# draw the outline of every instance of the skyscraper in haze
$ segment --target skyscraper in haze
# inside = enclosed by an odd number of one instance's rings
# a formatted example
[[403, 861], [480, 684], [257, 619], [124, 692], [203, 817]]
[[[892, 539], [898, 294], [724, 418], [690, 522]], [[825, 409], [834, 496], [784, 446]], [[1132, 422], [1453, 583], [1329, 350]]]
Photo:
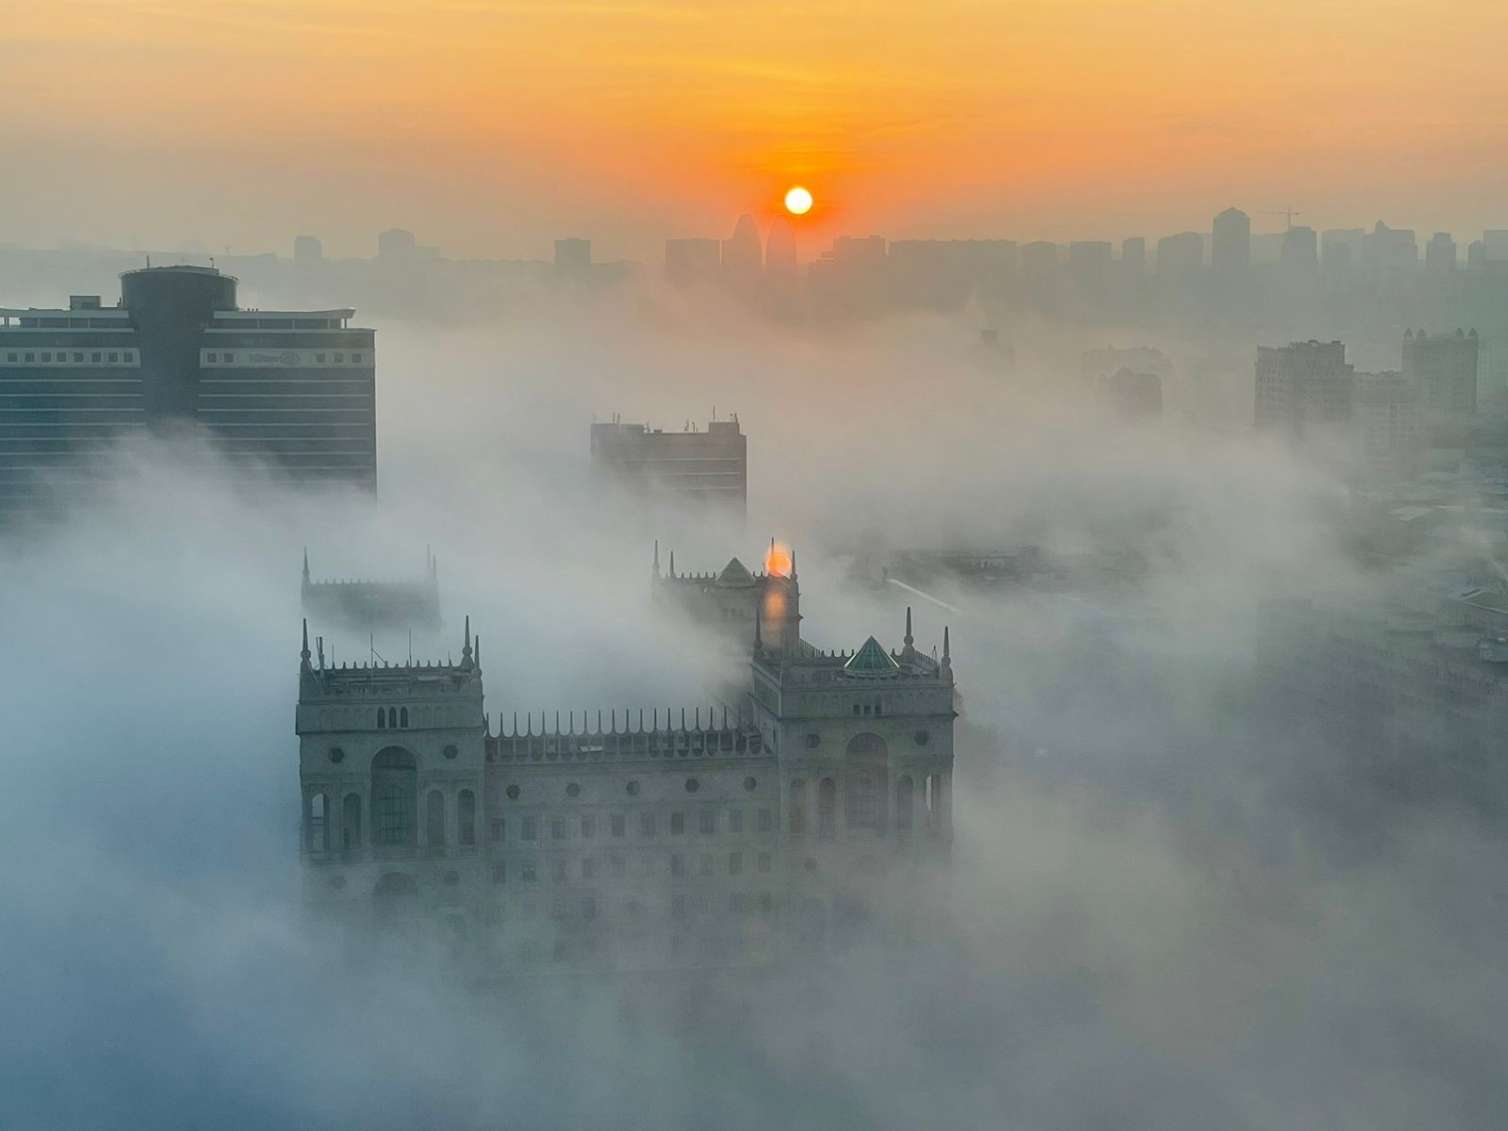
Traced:
[[1229, 207], [1215, 217], [1212, 225], [1211, 264], [1213, 272], [1220, 277], [1228, 278], [1247, 273], [1251, 262], [1251, 228], [1249, 216], [1237, 208]]
[[1255, 371], [1255, 395], [1254, 418], [1257, 428], [1284, 432], [1296, 439], [1306, 438], [1317, 429], [1335, 430], [1348, 426], [1352, 420], [1355, 382], [1353, 368], [1346, 360], [1344, 344], [1340, 341], [1322, 342], [1311, 340], [1282, 347], [1258, 347]]
[[764, 267], [767, 278], [772, 282], [793, 282], [798, 274], [798, 261], [795, 234], [790, 222], [782, 217], [772, 223], [767, 234], [764, 261]]
[[1307, 226], [1291, 226], [1284, 233], [1280, 253], [1280, 262], [1286, 270], [1297, 273], [1310, 274], [1317, 272], [1319, 264], [1318, 239], [1314, 229]]
[[747, 440], [736, 417], [731, 420], [712, 420], [704, 430], [694, 429], [688, 420], [685, 430], [669, 431], [617, 420], [593, 423], [589, 434], [593, 474], [649, 496], [694, 503], [733, 507], [741, 511], [747, 503]]
[[121, 275], [122, 297], [117, 307], [103, 308], [97, 295], [72, 295], [68, 309], [0, 309], [0, 377], [8, 391], [0, 409], [0, 512], [32, 508], [43, 477], [75, 481], [88, 473], [100, 451], [118, 437], [176, 421], [196, 422], [212, 432], [230, 463], [265, 463], [300, 480], [343, 483], [373, 490], [376, 476], [374, 330], [350, 328], [351, 309], [304, 311], [240, 310], [236, 303], [236, 279], [209, 267], [175, 266], [134, 270]]
[[1425, 260], [1427, 269], [1434, 274], [1451, 274], [1457, 269], [1457, 243], [1447, 232], [1435, 232], [1427, 244], [1425, 251]]
[[1462, 424], [1475, 413], [1477, 406], [1479, 349], [1479, 340], [1475, 329], [1467, 333], [1459, 329], [1452, 334], [1429, 335], [1424, 331], [1406, 331], [1402, 348], [1403, 376], [1421, 393], [1422, 403], [1430, 425], [1437, 428], [1450, 423]]
[[721, 268], [724, 282], [736, 291], [746, 294], [752, 293], [758, 285], [763, 271], [762, 242], [756, 222], [750, 214], [744, 214], [739, 217], [731, 237], [721, 245]]
[[1197, 275], [1203, 267], [1204, 239], [1201, 234], [1194, 232], [1183, 232], [1161, 238], [1157, 245], [1156, 272], [1159, 278], [1166, 282], [1183, 282]]

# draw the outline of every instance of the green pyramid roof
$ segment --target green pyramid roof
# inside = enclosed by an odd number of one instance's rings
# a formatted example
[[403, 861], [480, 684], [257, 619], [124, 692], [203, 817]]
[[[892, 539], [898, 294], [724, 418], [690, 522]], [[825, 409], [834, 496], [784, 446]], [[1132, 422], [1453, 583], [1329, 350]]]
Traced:
[[716, 583], [723, 586], [750, 585], [754, 583], [753, 577], [737, 557], [733, 557], [716, 578]]
[[870, 636], [861, 647], [844, 665], [844, 670], [850, 674], [869, 676], [888, 675], [899, 671], [899, 665], [886, 652], [873, 636]]

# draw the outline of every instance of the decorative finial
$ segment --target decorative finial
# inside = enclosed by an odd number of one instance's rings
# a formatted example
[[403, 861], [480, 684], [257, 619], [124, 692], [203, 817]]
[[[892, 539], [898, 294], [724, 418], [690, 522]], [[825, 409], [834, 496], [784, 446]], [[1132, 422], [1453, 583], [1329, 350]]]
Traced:
[[945, 625], [944, 630], [943, 653], [944, 659], [950, 659], [950, 639], [949, 626]]
[[474, 660], [474, 667], [480, 672], [480, 633], [475, 637]]
[[676, 576], [675, 559], [673, 550], [671, 550], [669, 554], [669, 576], [673, 578]]
[[302, 574], [303, 582], [307, 585], [310, 580], [310, 567], [307, 546], [305, 546], [303, 552], [303, 557]]
[[301, 671], [306, 672], [311, 671], [311, 663], [310, 665], [311, 653], [309, 643], [307, 623], [307, 618], [303, 618], [302, 624]]
[[660, 566], [659, 543], [658, 538], [654, 542], [654, 548], [653, 567], [655, 578], [658, 579], [660, 575]]
[[793, 582], [797, 577], [796, 557], [796, 552], [793, 546], [791, 550], [790, 561], [790, 578]]
[[469, 613], [465, 618], [464, 636], [462, 658], [462, 667], [469, 670], [472, 666], [472, 661], [473, 653], [469, 623]]

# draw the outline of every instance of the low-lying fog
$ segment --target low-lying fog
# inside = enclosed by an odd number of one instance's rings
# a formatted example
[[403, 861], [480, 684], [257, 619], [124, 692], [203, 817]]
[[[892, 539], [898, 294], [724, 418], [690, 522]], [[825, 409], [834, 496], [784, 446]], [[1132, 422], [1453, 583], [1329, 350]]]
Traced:
[[[8, 1127], [205, 1126], [1292, 1128], [1486, 1128], [1508, 1121], [1503, 944], [1508, 906], [1500, 798], [1402, 797], [1369, 772], [1368, 751], [1323, 745], [1302, 720], [1264, 715], [1251, 653], [1269, 597], [1370, 587], [1332, 535], [1342, 488], [1244, 436], [1111, 419], [1068, 377], [1027, 362], [1012, 376], [975, 364], [970, 326], [917, 319], [821, 340], [715, 319], [693, 331], [659, 308], [561, 317], [503, 329], [379, 328], [380, 498], [296, 492], [227, 469], [192, 435], [124, 447], [111, 486], [59, 525], [0, 539], [6, 782], [1, 794], [0, 1123]], [[315, 576], [410, 576], [437, 552], [449, 652], [459, 653], [462, 615], [482, 637], [489, 712], [701, 703], [711, 648], [650, 615], [648, 583], [654, 539], [685, 569], [715, 570], [736, 553], [752, 566], [772, 535], [797, 547], [807, 637], [822, 647], [897, 646], [908, 601], [927, 649], [950, 623], [960, 698], [953, 875], [928, 937], [895, 947], [885, 939], [765, 972], [528, 979], [479, 992], [443, 966], [335, 950], [301, 930], [296, 736], [300, 553], [308, 545]], [[750, 440], [748, 524], [659, 513], [594, 489], [585, 468], [592, 413], [676, 427], [737, 411]], [[1029, 543], [1069, 556], [1135, 552], [1147, 572], [1096, 588], [933, 593], [956, 609], [853, 579], [863, 556], [888, 548]], [[336, 641], [337, 660], [405, 656], [408, 640]]]

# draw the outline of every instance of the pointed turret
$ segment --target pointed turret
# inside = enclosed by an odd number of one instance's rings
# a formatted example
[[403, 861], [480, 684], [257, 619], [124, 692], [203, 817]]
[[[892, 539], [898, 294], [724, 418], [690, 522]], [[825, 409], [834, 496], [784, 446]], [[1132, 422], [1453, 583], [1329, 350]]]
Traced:
[[302, 581], [303, 585], [307, 587], [310, 583], [311, 579], [309, 557], [306, 545], [303, 550]]
[[915, 655], [912, 615], [912, 607], [908, 605], [906, 611], [905, 633], [903, 640], [904, 645], [902, 655], [908, 659]]
[[659, 542], [657, 538], [654, 542], [653, 563], [653, 576], [654, 580], [659, 580], [660, 576], [660, 565]]
[[945, 680], [952, 682], [952, 673], [950, 647], [950, 636], [949, 627], [945, 625], [942, 656], [940, 664], [940, 673]]
[[312, 655], [310, 650], [308, 633], [307, 618], [303, 618], [302, 626], [301, 673], [308, 673], [312, 671], [310, 660]]
[[470, 671], [473, 666], [473, 651], [469, 623], [469, 613], [465, 618], [464, 635], [461, 668]]

